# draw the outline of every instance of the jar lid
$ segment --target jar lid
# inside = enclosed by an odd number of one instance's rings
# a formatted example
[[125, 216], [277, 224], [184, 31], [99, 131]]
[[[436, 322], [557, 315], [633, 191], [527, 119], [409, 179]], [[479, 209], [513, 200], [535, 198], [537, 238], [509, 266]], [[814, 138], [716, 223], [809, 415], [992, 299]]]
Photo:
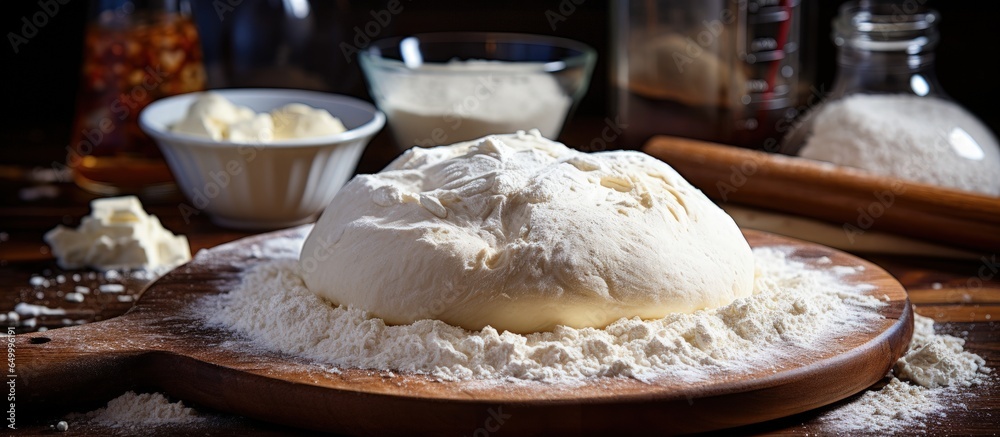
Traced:
[[936, 26], [941, 17], [937, 11], [921, 6], [915, 0], [896, 4], [875, 3], [868, 1], [844, 3], [840, 8], [839, 14], [833, 21], [833, 41], [838, 47], [848, 46], [871, 51], [904, 51], [908, 53], [917, 53], [932, 49], [938, 42], [939, 36]]

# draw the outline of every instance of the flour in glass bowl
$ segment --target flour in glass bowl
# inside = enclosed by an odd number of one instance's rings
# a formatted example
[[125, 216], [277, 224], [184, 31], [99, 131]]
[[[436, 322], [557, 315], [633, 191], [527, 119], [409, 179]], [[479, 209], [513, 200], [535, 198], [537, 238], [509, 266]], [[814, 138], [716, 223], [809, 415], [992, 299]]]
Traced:
[[445, 63], [426, 63], [409, 74], [378, 72], [373, 74], [386, 75], [380, 79], [381, 109], [385, 111], [397, 141], [402, 146], [447, 144], [470, 140], [490, 134], [497, 134], [537, 128], [547, 138], [556, 138], [572, 105], [572, 99], [542, 63], [475, 60], [453, 61]]

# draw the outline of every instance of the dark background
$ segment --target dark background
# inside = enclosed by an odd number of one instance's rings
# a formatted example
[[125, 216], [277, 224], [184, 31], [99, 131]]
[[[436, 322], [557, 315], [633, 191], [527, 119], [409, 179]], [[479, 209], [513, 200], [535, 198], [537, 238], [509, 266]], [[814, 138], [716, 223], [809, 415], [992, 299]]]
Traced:
[[[3, 98], [9, 108], [3, 118], [1, 163], [19, 162], [19, 149], [50, 149], [56, 157], [69, 141], [80, 70], [82, 37], [89, 10], [88, 0], [58, 0], [67, 1], [40, 31], [15, 54], [8, 41], [2, 49], [4, 58]], [[401, 0], [403, 9], [377, 37], [433, 31], [501, 31], [556, 35], [585, 42], [598, 50], [599, 59], [589, 91], [577, 111], [577, 117], [602, 117], [610, 112], [608, 74], [610, 54], [610, 5], [607, 1], [586, 0], [553, 30], [544, 12], [559, 10], [561, 1], [496, 1], [490, 2]], [[937, 71], [946, 93], [985, 121], [996, 132], [1000, 131], [1000, 113], [995, 104], [1000, 97], [996, 71], [989, 67], [998, 53], [1000, 2], [908, 0], [938, 9], [943, 17], [939, 27], [943, 39], [937, 50]], [[265, 64], [273, 60], [246, 51], [250, 41], [259, 44], [277, 40], [278, 34], [300, 32], [303, 24], [280, 21], [281, 0], [193, 0], [196, 20], [203, 37], [206, 60], [245, 59], [247, 63]], [[385, 1], [312, 1], [312, 39], [304, 44], [308, 52], [293, 54], [293, 60], [326, 75], [316, 87], [367, 98], [357, 62], [345, 62], [337, 43], [354, 38], [354, 27], [371, 20], [370, 11], [384, 9]], [[818, 89], [828, 89], [833, 78], [835, 50], [830, 40], [830, 23], [840, 2], [803, 0], [805, 35], [812, 35], [815, 42], [804, 47], [816, 61], [814, 81]], [[20, 32], [23, 19], [41, 10], [37, 0], [19, 0], [4, 3], [3, 33]], [[219, 61], [210, 66], [211, 85], [238, 86], [239, 71], [218, 69]], [[228, 2], [237, 4], [220, 19], [214, 7]]]

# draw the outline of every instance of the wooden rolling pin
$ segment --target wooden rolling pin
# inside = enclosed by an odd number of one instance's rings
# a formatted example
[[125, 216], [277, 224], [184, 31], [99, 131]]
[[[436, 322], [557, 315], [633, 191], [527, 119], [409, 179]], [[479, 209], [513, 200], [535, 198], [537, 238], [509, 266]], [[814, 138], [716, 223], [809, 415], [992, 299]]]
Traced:
[[719, 203], [734, 202], [824, 220], [842, 227], [849, 241], [870, 230], [878, 230], [991, 254], [1000, 251], [1000, 199], [919, 183], [875, 175], [863, 171], [805, 159], [773, 154], [683, 138], [660, 136], [648, 140], [643, 151], [668, 163], [692, 183]]

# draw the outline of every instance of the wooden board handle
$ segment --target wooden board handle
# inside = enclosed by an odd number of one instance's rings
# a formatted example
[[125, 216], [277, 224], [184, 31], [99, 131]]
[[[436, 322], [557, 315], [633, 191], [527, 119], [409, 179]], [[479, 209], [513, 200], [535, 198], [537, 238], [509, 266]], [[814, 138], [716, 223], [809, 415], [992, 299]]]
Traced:
[[133, 386], [136, 363], [146, 352], [132, 346], [120, 336], [129, 333], [120, 326], [129, 321], [124, 317], [83, 325], [14, 336], [14, 385], [17, 408], [28, 416], [54, 413], [70, 405], [84, 405], [109, 399], [122, 393]]

